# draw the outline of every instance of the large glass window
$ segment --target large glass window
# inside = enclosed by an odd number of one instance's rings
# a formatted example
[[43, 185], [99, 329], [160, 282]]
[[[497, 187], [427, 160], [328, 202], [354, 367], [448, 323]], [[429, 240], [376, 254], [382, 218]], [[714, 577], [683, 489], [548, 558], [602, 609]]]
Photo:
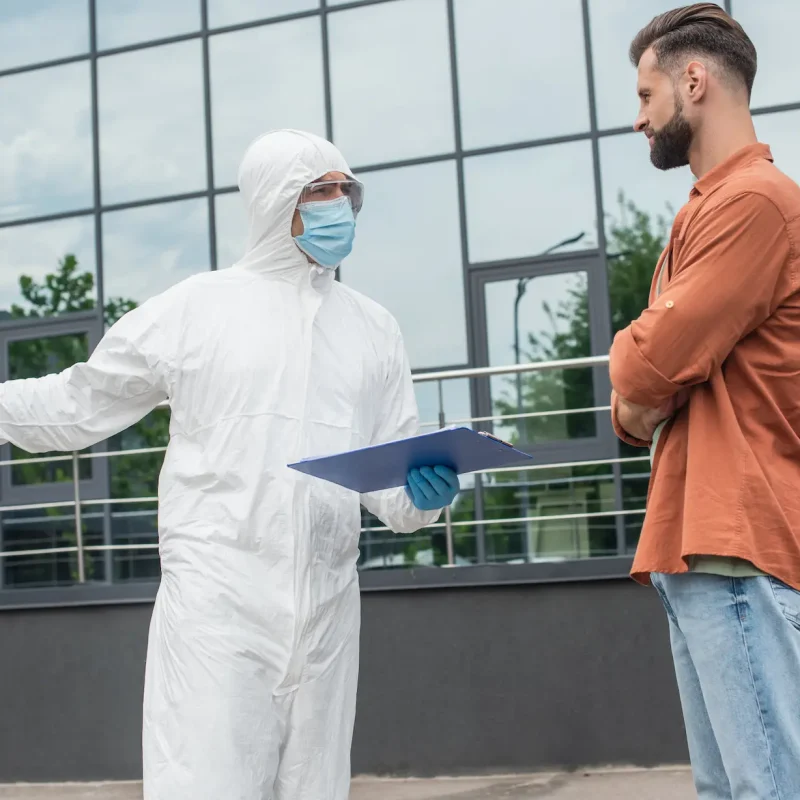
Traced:
[[127, 0], [95, 0], [97, 19], [97, 43], [100, 50], [109, 49], [149, 40], [165, 38], [200, 30], [200, 0]]
[[[591, 356], [591, 326], [588, 291], [588, 275], [584, 272], [565, 272], [488, 282], [485, 286], [485, 300], [489, 365], [495, 366]], [[496, 434], [508, 440], [537, 444], [596, 436], [595, 416], [593, 412], [575, 413], [594, 406], [594, 390], [591, 369], [549, 370], [525, 374], [497, 376], [491, 379], [492, 413], [500, 417], [493, 426]]]
[[206, 172], [201, 43], [197, 40], [101, 58], [99, 62], [99, 96], [102, 196], [105, 203], [119, 203], [151, 197], [184, 193], [204, 189], [206, 185]]
[[215, 179], [217, 186], [236, 185], [238, 167], [246, 146], [257, 136], [272, 129], [291, 128], [305, 130], [325, 136], [326, 132], [320, 18], [316, 17], [213, 36], [210, 41]]
[[649, 148], [644, 135], [632, 133], [600, 139], [601, 168], [606, 234], [609, 299], [613, 334], [623, 329], [647, 307], [652, 278], [658, 259], [667, 242], [674, 215], [688, 200], [694, 179], [688, 167], [662, 172], [651, 165], [649, 158]]
[[598, 121], [599, 128], [612, 128], [632, 125], [637, 115], [639, 103], [636, 90], [637, 73], [628, 56], [630, 44], [636, 33], [654, 17], [679, 5], [673, 0], [590, 0], [590, 21]]
[[657, 170], [650, 162], [648, 142], [643, 134], [633, 133], [601, 138], [600, 143], [601, 177], [607, 236], [611, 235], [612, 227], [629, 220], [632, 208], [648, 215], [652, 223], [658, 223], [659, 216], [668, 226], [679, 209], [688, 201], [694, 178], [688, 166], [666, 171]]
[[793, 0], [771, 0], [768, 4], [762, 0], [733, 0], [733, 13], [755, 45], [758, 55], [758, 70], [754, 86], [751, 104], [753, 108], [800, 102], [800, 85], [796, 79], [800, 68], [800, 56], [797, 45], [797, 31], [800, 27], [800, 4]]
[[205, 198], [143, 207], [108, 213], [103, 216], [103, 233], [105, 292], [107, 311], [115, 309], [124, 310], [149, 298], [192, 275], [209, 269], [208, 204]]
[[587, 140], [572, 143], [540, 147], [470, 158], [465, 161], [465, 175], [468, 227], [469, 257], [471, 263], [540, 255], [553, 250], [581, 249], [596, 247], [596, 206], [591, 145]]
[[[2, 513], [4, 551], [21, 555], [9, 555], [3, 559], [5, 585], [17, 588], [31, 588], [70, 585], [78, 582], [79, 573], [75, 549], [77, 544], [75, 517], [71, 508], [67, 506], [40, 510], [25, 510]], [[83, 513], [83, 546], [92, 547], [103, 545], [103, 513]], [[103, 552], [90, 550], [84, 554], [85, 576], [88, 581], [103, 581], [105, 577]], [[52, 553], [30, 553], [29, 551], [55, 548], [71, 549], [66, 552]]]
[[90, 215], [51, 222], [0, 228], [0, 321], [11, 318], [51, 316], [76, 311], [90, 310], [96, 303], [95, 277], [96, 267], [94, 240], [94, 219]]
[[760, 140], [770, 146], [776, 166], [795, 181], [800, 183], [800, 150], [798, 134], [800, 130], [800, 111], [791, 111], [778, 113], [759, 115], [754, 116], [755, 129]]
[[[0, 4], [0, 70], [73, 56], [89, 52], [89, 29], [88, 4], [86, 0], [6, 0]], [[10, 107], [2, 101], [3, 117]]]
[[413, 368], [419, 368], [467, 362], [463, 282], [458, 213], [456, 170], [452, 161], [364, 174], [365, 206], [359, 217], [354, 253], [342, 265], [342, 280], [387, 307], [396, 317], [402, 330]]
[[55, 213], [91, 207], [93, 195], [91, 116], [91, 89], [89, 63], [84, 62], [0, 78], [0, 216], [0, 221]]
[[[58, 373], [77, 363], [86, 361], [89, 356], [89, 336], [85, 333], [62, 333], [48, 336], [34, 334], [9, 340], [6, 346], [7, 375], [9, 380], [16, 380], [42, 377], [46, 375]], [[23, 486], [69, 482], [73, 481], [73, 463], [70, 459], [44, 463], [23, 463], [31, 458], [30, 454], [13, 445], [11, 451], [12, 460], [24, 462], [11, 467], [10, 477], [12, 486]], [[80, 462], [81, 479], [89, 479], [92, 475], [92, 461], [84, 460]], [[48, 454], [38, 454], [37, 458], [51, 456], [64, 458], [62, 453], [52, 452]]]
[[208, 0], [209, 25], [213, 28], [221, 27], [311, 10], [319, 7], [319, 0]]
[[454, 128], [446, 0], [403, 0], [337, 12], [329, 14], [329, 26], [334, 138], [351, 164], [361, 166], [452, 151], [454, 147]]
[[231, 266], [243, 256], [246, 248], [248, 230], [247, 225], [247, 218], [241, 196], [237, 193], [224, 194], [216, 196], [215, 201], [217, 260], [218, 269], [223, 269]]
[[[558, 4], [545, 0], [504, 0], [488, 3], [483, 0], [457, 0], [455, 5], [460, 102], [464, 147], [468, 149], [588, 131], [590, 126], [582, 15], [580, 0], [562, 0]], [[551, 71], [556, 65], [557, 77]]]

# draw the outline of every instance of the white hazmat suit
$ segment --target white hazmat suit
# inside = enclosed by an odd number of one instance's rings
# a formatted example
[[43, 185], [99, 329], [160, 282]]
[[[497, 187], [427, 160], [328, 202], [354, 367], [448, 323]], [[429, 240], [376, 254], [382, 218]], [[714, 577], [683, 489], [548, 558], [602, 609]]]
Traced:
[[417, 511], [402, 488], [362, 496], [287, 469], [288, 462], [391, 440], [418, 432], [417, 407], [399, 326], [385, 309], [334, 280], [334, 272], [311, 265], [290, 236], [291, 221], [302, 187], [331, 171], [352, 174], [339, 151], [327, 141], [292, 130], [264, 134], [249, 147], [240, 169], [239, 184], [249, 217], [247, 255], [230, 269], [194, 276], [128, 313], [109, 330], [87, 362], [43, 378], [8, 382], [0, 386], [0, 438], [31, 452], [83, 449], [127, 428], [165, 399], [171, 406], [171, 437], [159, 483], [159, 535], [162, 576], [151, 624], [146, 669], [143, 742], [145, 800], [347, 800], [359, 654], [360, 600], [356, 567], [362, 503], [395, 532], [412, 532], [436, 520], [439, 512]]

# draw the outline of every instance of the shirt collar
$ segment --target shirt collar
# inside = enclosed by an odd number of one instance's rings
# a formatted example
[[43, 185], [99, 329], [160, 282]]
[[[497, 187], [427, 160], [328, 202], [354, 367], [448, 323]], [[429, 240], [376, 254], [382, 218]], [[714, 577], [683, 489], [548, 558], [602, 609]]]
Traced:
[[774, 160], [769, 146], [762, 143], [755, 143], [742, 148], [712, 169], [696, 182], [691, 192], [692, 196], [701, 195], [706, 193], [725, 180], [736, 171], [759, 159]]

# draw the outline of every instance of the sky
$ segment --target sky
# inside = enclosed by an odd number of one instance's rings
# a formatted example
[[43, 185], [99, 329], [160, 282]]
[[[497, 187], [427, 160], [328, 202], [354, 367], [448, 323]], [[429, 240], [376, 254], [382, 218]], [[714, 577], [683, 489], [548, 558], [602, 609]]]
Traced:
[[[535, 256], [565, 238], [585, 233], [577, 248], [597, 246], [597, 221], [591, 148], [587, 140], [467, 158], [464, 165], [468, 235], [464, 254], [459, 229], [455, 160], [363, 173], [367, 202], [360, 218], [354, 253], [342, 268], [342, 280], [386, 305], [399, 319], [415, 369], [466, 362], [467, 340], [462, 257], [473, 263]], [[331, 13], [329, 18], [333, 138], [354, 168], [451, 153], [456, 146], [446, 0], [395, 0], [389, 3]], [[455, 0], [456, 61], [464, 148], [475, 149], [587, 132], [590, 121], [580, 0]], [[101, 194], [104, 203], [116, 204], [205, 190], [207, 183], [201, 42], [197, 39], [99, 59]], [[85, 62], [0, 78], [0, 222], [90, 208], [93, 198], [89, 63]], [[325, 134], [325, 108], [320, 19], [308, 18], [210, 37], [214, 177], [217, 187], [233, 186], [240, 156], [253, 137], [273, 127], [295, 127]], [[193, 200], [106, 213], [102, 219], [106, 293], [141, 300], [210, 265], [207, 201]], [[635, 71], [627, 59], [628, 42], [639, 27], [674, 3], [660, 0], [590, 0], [598, 121], [602, 128], [630, 127], [636, 114]], [[4, 0], [0, 5], [0, 69], [83, 53], [88, 48], [87, 0]], [[620, 189], [644, 210], [668, 216], [686, 200], [693, 181], [687, 168], [662, 174], [650, 166], [645, 138], [632, 132], [600, 140], [601, 186], [606, 215], [617, 213]], [[800, 102], [799, 51], [789, 38], [800, 22], [797, 0], [735, 0], [734, 8], [759, 48], [760, 64], [753, 105]], [[46, 275], [66, 252], [75, 252], [84, 267], [94, 270], [92, 215], [52, 223], [0, 228], [0, 309], [18, 299], [17, 275]], [[100, 49], [197, 30], [199, 0], [97, 0]], [[210, 25], [221, 26], [318, 7], [318, 0], [209, 0]], [[800, 181], [800, 149], [796, 145], [800, 112], [755, 117], [757, 128], [786, 172]], [[236, 193], [216, 197], [218, 263], [224, 269], [241, 255], [247, 230], [241, 200]], [[487, 295], [489, 350], [509, 354], [506, 288]], [[526, 319], [536, 328], [536, 308], [560, 290], [534, 281], [526, 298]], [[453, 407], [465, 407], [465, 389], [448, 400]]]

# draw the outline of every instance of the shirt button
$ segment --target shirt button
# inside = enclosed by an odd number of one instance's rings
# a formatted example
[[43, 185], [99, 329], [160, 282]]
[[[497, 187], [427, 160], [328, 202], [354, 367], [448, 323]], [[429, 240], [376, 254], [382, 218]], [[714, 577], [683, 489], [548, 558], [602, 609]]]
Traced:
[[667, 300], [665, 304], [666, 308], [670, 309], [673, 308], [674, 305], [674, 301], [670, 300]]

